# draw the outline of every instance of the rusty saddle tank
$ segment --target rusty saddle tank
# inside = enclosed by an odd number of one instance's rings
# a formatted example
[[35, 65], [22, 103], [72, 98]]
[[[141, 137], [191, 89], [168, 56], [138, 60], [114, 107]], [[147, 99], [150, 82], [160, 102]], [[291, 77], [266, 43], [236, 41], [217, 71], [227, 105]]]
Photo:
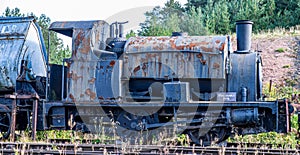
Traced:
[[[133, 98], [138, 95], [139, 92], [144, 92], [145, 94], [149, 94], [149, 99], [170, 98], [170, 96], [162, 96], [162, 94], [173, 94], [166, 92], [168, 89], [163, 92], [160, 91], [164, 88], [166, 82], [171, 82], [177, 81], [184, 85], [189, 84], [190, 94], [186, 95], [189, 96], [194, 100], [209, 100], [213, 97], [212, 93], [216, 91], [225, 91], [226, 67], [226, 60], [228, 56], [229, 46], [229, 36], [181, 36], [144, 37], [135, 37], [128, 39], [124, 49], [124, 69], [122, 75], [123, 79], [128, 79], [128, 84], [130, 87], [131, 95]], [[144, 86], [140, 85], [144, 82]], [[179, 99], [174, 99], [175, 101]]]

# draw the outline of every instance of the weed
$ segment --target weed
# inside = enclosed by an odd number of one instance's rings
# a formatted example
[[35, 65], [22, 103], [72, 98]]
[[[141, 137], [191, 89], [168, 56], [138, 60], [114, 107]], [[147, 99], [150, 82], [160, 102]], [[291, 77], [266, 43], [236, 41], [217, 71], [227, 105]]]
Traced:
[[287, 65], [285, 65], [281, 68], [290, 68], [291, 67], [288, 63]]
[[283, 48], [279, 48], [275, 50], [275, 52], [282, 53], [286, 52], [285, 51], [285, 49]]
[[291, 99], [292, 95], [296, 94], [300, 94], [300, 91], [291, 86], [287, 86], [275, 85], [275, 84], [271, 86], [271, 91], [270, 89], [270, 85], [269, 83], [265, 85], [264, 85], [263, 89], [263, 93], [266, 101], [274, 101], [278, 99]]
[[[246, 135], [242, 136], [236, 135], [228, 139], [228, 142], [235, 142], [243, 144], [244, 143], [253, 143], [268, 144], [272, 144], [273, 149], [274, 148], [296, 148], [297, 144], [299, 144], [300, 142], [297, 138], [297, 133], [295, 132], [291, 132], [287, 134], [282, 134], [274, 132], [269, 132], [267, 133], [263, 133], [250, 135]], [[273, 101], [282, 98], [290, 99], [292, 102], [292, 95], [297, 94], [299, 94], [299, 90], [296, 89], [291, 86], [281, 86], [275, 85], [270, 88], [270, 84], [268, 84], [263, 87], [263, 92], [266, 96], [265, 100], [269, 101]], [[298, 129], [298, 117], [297, 115], [293, 115], [291, 119], [291, 126], [293, 130]]]
[[177, 140], [179, 144], [185, 146], [189, 146], [189, 142], [188, 138], [190, 138], [185, 134], [179, 134], [181, 135], [177, 135]]
[[243, 135], [245, 136], [239, 135], [235, 135], [234, 137], [230, 137], [228, 140], [228, 142], [233, 142], [242, 144], [245, 143], [254, 143], [265, 144], [269, 144], [273, 145], [270, 147], [275, 148], [285, 148], [283, 149], [292, 148], [292, 149], [296, 148], [296, 147], [299, 142], [296, 133], [281, 134], [274, 132], [266, 132], [268, 133], [264, 133], [249, 135]]

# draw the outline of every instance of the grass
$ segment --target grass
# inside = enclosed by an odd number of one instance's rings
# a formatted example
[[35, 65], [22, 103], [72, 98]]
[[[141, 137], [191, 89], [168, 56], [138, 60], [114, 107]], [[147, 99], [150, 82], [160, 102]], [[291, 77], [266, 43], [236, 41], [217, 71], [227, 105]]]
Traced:
[[300, 144], [300, 140], [298, 137], [298, 130], [297, 132], [298, 126], [298, 122], [297, 124], [298, 119], [298, 115], [293, 115], [291, 121], [292, 132], [286, 134], [282, 134], [274, 132], [260, 133], [259, 134], [247, 135], [242, 136], [240, 135], [236, 135], [228, 139], [228, 142], [232, 142], [239, 143], [242, 145], [244, 143], [253, 143], [264, 144], [268, 145], [271, 144], [271, 147], [274, 148], [292, 149], [296, 149], [298, 144]]
[[260, 32], [253, 35], [253, 38], [277, 38], [289, 36], [299, 36], [300, 34], [300, 25], [299, 25], [292, 27], [288, 28], [284, 28], [278, 27], [274, 29], [265, 31], [260, 31]]
[[290, 68], [292, 66], [289, 64], [282, 66], [282, 68]]
[[290, 86], [286, 86], [278, 85], [275, 84], [271, 86], [271, 91], [270, 89], [270, 85], [269, 83], [265, 85], [264, 85], [263, 89], [263, 93], [265, 96], [265, 100], [268, 101], [274, 101], [278, 99], [292, 99], [292, 96], [295, 94], [300, 94], [300, 91], [292, 86], [295, 84], [288, 80], [289, 82], [287, 83], [291, 85]]
[[[237, 135], [233, 136], [228, 139], [228, 142], [242, 143], [251, 143], [268, 144], [272, 144], [272, 148], [288, 148], [295, 149], [300, 143], [300, 139], [298, 138], [298, 134], [299, 134], [297, 130], [299, 126], [298, 121], [298, 115], [292, 115], [291, 122], [291, 124], [292, 132], [291, 132], [287, 134], [282, 134], [274, 132], [263, 133], [250, 135], [243, 135], [245, 136]], [[279, 98], [283, 99], [284, 98], [289, 99], [289, 101], [297, 104], [298, 100], [299, 99], [291, 97], [295, 94], [300, 94], [299, 90], [294, 88], [293, 86], [279, 86], [275, 85], [270, 88], [270, 84], [268, 84], [263, 87], [263, 92], [266, 96], [265, 100], [269, 101], [273, 101]]]
[[275, 52], [282, 53], [286, 52], [285, 51], [285, 49], [283, 48], [279, 48], [275, 50]]
[[299, 141], [296, 133], [281, 134], [274, 132], [267, 132], [269, 133], [264, 133], [249, 135], [241, 136], [235, 135], [234, 137], [230, 137], [228, 140], [228, 142], [232, 142], [239, 143], [242, 145], [245, 143], [257, 143], [263, 145], [267, 145], [271, 144], [271, 147], [274, 148], [293, 149], [297, 148], [297, 146], [299, 143]]

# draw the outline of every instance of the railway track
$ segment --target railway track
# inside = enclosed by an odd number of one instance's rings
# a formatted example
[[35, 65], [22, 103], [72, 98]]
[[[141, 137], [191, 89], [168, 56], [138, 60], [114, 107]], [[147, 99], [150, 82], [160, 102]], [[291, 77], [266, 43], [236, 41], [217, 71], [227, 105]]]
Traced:
[[56, 155], [75, 155], [80, 154], [80, 155], [103, 154], [111, 154], [115, 155], [122, 154], [142, 154], [146, 155], [155, 154], [198, 154], [221, 155], [225, 155], [254, 154], [252, 155], [261, 154], [267, 155], [292, 154], [299, 154], [300, 150], [296, 149], [277, 149], [250, 147], [239, 147], [241, 146], [234, 147], [214, 146], [208, 147], [186, 146], [174, 146], [152, 145], [114, 145], [92, 144], [73, 144], [51, 143], [20, 143], [4, 142], [0, 142], [0, 154], [33, 154]]

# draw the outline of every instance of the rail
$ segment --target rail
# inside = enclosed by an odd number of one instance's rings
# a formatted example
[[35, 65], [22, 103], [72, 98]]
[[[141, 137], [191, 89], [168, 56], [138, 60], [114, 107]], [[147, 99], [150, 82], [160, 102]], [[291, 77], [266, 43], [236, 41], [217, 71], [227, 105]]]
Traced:
[[89, 144], [73, 144], [51, 143], [24, 143], [0, 142], [0, 153], [5, 154], [49, 154], [53, 155], [60, 154], [68, 155], [83, 154], [81, 155], [90, 154], [152, 154], [200, 154], [223, 155], [248, 154], [262, 154], [266, 155], [289, 154], [299, 154], [300, 150], [296, 149], [273, 149], [261, 147], [262, 148], [252, 147], [235, 147], [213, 146], [209, 147], [187, 146], [174, 146], [152, 145], [127, 145], [121, 144], [117, 145]]

